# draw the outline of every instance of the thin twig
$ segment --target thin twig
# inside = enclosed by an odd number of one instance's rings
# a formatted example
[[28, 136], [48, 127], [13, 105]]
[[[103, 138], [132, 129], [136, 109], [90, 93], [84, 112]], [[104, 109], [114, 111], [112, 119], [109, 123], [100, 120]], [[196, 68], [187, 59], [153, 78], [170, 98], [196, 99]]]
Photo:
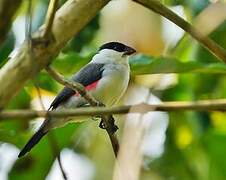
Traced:
[[38, 85], [38, 83], [35, 78], [34, 83], [34, 85], [38, 96], [39, 102], [41, 106], [41, 109], [44, 110], [45, 110], [44, 102], [43, 102], [41, 93], [40, 89]]
[[44, 37], [42, 38], [48, 38], [52, 32], [52, 26], [55, 15], [58, 5], [58, 0], [50, 0], [50, 2], [48, 8], [46, 17], [45, 22], [45, 28], [42, 36]]
[[221, 60], [223, 60], [226, 64], [226, 50], [216, 43], [211, 39], [207, 37], [201, 33], [194, 27], [189, 23], [179, 16], [172, 11], [161, 3], [160, 1], [156, 0], [132, 0], [148, 8], [161, 15], [169, 20], [174, 23], [188, 33], [194, 38], [198, 41], [206, 48], [217, 57]]
[[[129, 113], [130, 109], [133, 108], [133, 112], [131, 113], [141, 113], [141, 114], [153, 111], [226, 111], [226, 99], [219, 99], [215, 100], [203, 100], [191, 102], [171, 101], [173, 102], [163, 102], [160, 104], [152, 104], [154, 105], [148, 104], [142, 103], [142, 104], [122, 106], [112, 107], [90, 107], [73, 109], [53, 111], [46, 111], [24, 110], [2, 110], [0, 113], [0, 119], [14, 119], [12, 118], [21, 119], [29, 119], [39, 117], [45, 117], [47, 112], [51, 117], [63, 118], [61, 117], [91, 116], [100, 115], [121, 114], [125, 114]], [[79, 118], [78, 121], [80, 121]]]
[[50, 133], [49, 132], [48, 137], [51, 147], [51, 149], [55, 157], [57, 157], [57, 159], [62, 175], [64, 179], [65, 180], [67, 180], [67, 176], [63, 168], [62, 162], [61, 159], [59, 148], [56, 141], [54, 136], [52, 136], [54, 135]]
[[49, 66], [48, 66], [45, 68], [48, 73], [58, 82], [63, 85], [65, 85], [65, 86], [70, 88], [76, 91], [83, 97], [93, 106], [98, 106], [101, 104], [93, 98], [85, 89], [83, 85], [77, 82], [72, 81], [67, 79], [63, 76], [57, 72], [52, 68]]
[[[28, 54], [32, 60], [33, 64], [35, 60], [34, 51], [33, 53], [32, 39], [31, 35], [32, 25], [32, 0], [29, 0], [28, 3], [26, 19], [25, 28], [25, 34], [26, 40], [28, 44], [28, 48], [29, 48]], [[65, 180], [67, 180], [66, 173], [65, 173], [61, 163], [60, 153], [59, 153], [60, 151], [57, 144], [56, 140], [48, 134], [49, 139], [51, 147], [51, 148], [55, 157], [57, 157], [60, 169], [63, 176]], [[42, 110], [45, 111], [44, 103], [43, 102], [42, 97], [39, 86], [38, 85], [38, 79], [34, 78], [34, 86], [36, 89], [38, 96], [38, 97], [41, 107]], [[50, 115], [46, 114], [47, 115], [49, 116]]]
[[[58, 4], [58, 0], [50, 0], [50, 2], [48, 8], [45, 22], [45, 26], [46, 26], [43, 33], [42, 37], [41, 37], [43, 40], [48, 39], [51, 37], [52, 33], [52, 26], [55, 15], [57, 8]], [[54, 136], [49, 133], [48, 136], [49, 141], [51, 146], [51, 148], [55, 157], [57, 157], [58, 162], [60, 170], [64, 179], [65, 180], [67, 180], [67, 177], [65, 171], [64, 171], [62, 163], [60, 154], [60, 150]], [[45, 110], [44, 104], [42, 100], [40, 90], [36, 82], [35, 86], [37, 90], [39, 99], [43, 109]], [[48, 114], [46, 114], [46, 116], [51, 116]]]
[[32, 23], [32, 0], [28, 0], [26, 16], [25, 25], [25, 36], [26, 40], [30, 42], [31, 40]]
[[[65, 180], [67, 180], [67, 176], [64, 170], [61, 159], [60, 150], [54, 136], [49, 133], [48, 132], [48, 136], [47, 134], [51, 147], [51, 149], [55, 157], [57, 157], [58, 162], [60, 170], [64, 179]], [[34, 83], [34, 85], [36, 89], [38, 96], [39, 100], [42, 110], [46, 111], [45, 110], [45, 107], [43, 102], [41, 92], [37, 82], [35, 78]], [[50, 116], [47, 112], [46, 115], [44, 118], [46, 118], [47, 116], [51, 117]]]
[[[66, 79], [49, 66], [48, 67], [47, 65], [46, 70], [55, 80], [64, 85], [76, 91], [83, 97], [84, 97], [91, 106], [103, 106], [105, 105], [100, 102], [99, 102], [86, 91], [84, 86], [82, 84]], [[114, 123], [115, 120], [111, 114], [107, 115], [103, 115], [102, 114], [101, 119], [104, 125], [103, 127], [107, 132], [111, 141], [111, 142], [115, 156], [117, 157], [118, 152], [119, 148], [119, 142], [115, 133], [116, 132], [118, 128], [117, 127]]]
[[119, 149], [119, 142], [116, 134], [115, 133], [111, 135], [110, 134], [109, 132], [108, 135], [110, 139], [114, 152], [115, 157], [119, 156], [118, 155]]

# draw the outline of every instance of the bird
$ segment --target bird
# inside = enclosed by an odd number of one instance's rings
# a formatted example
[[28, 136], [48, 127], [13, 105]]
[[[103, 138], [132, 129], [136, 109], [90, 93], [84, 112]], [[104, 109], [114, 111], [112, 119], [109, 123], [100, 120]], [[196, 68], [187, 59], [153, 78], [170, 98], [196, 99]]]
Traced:
[[[101, 46], [96, 54], [92, 57], [91, 61], [74, 74], [70, 79], [75, 82], [81, 83], [85, 88], [95, 99], [108, 107], [112, 106], [117, 103], [122, 96], [125, 92], [128, 86], [130, 75], [130, 68], [128, 60], [130, 56], [137, 52], [135, 49], [122, 43], [118, 42], [107, 42]], [[64, 87], [52, 102], [48, 110], [49, 111], [54, 111], [66, 109], [72, 109], [82, 107], [86, 107], [90, 105], [81, 95], [70, 88]], [[69, 122], [68, 118], [55, 118], [47, 117], [44, 121], [40, 127], [23, 148], [18, 155], [18, 158], [22, 157], [28, 153], [41, 139], [45, 135], [52, 129], [62, 127]]]

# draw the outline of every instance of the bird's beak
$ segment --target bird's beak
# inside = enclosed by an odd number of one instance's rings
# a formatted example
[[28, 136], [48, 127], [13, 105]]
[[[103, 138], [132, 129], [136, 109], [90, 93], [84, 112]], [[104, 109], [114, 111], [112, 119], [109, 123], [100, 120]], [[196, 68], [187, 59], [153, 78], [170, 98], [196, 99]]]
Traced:
[[124, 53], [122, 54], [125, 55], [131, 55], [137, 52], [136, 51], [136, 50], [130, 47], [127, 47]]

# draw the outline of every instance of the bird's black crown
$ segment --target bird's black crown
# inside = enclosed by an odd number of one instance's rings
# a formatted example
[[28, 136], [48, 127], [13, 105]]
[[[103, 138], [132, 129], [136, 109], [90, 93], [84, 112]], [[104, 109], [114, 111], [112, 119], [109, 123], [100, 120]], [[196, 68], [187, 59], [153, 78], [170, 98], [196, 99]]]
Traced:
[[118, 52], [129, 52], [129, 53], [128, 55], [136, 52], [134, 49], [121, 43], [117, 42], [109, 42], [104, 44], [99, 48], [99, 52], [100, 51], [104, 49], [109, 49], [114, 50]]

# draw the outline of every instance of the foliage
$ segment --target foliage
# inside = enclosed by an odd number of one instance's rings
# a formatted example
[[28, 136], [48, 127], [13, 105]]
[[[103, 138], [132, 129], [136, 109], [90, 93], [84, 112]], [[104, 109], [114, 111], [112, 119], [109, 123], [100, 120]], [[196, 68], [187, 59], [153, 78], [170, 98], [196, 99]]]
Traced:
[[[226, 132], [225, 113], [209, 112], [182, 112], [179, 113], [169, 112], [170, 122], [166, 135], [165, 149], [163, 154], [159, 158], [147, 159], [147, 169], [142, 170], [141, 179], [150, 179], [154, 173], [158, 175], [159, 179], [215, 179], [222, 180], [226, 178], [226, 161], [224, 157], [226, 149]], [[211, 54], [197, 43], [193, 42], [189, 37], [185, 37], [169, 55], [153, 56], [149, 55], [139, 54], [130, 59], [131, 73], [132, 77], [139, 75], [155, 74], [176, 73], [178, 83], [163, 90], [153, 89], [153, 93], [159, 96], [162, 101], [187, 100], [191, 101], [201, 99], [214, 99], [226, 97], [226, 83], [225, 79], [226, 65], [220, 62]], [[70, 124], [62, 128], [56, 129], [53, 133], [57, 139], [57, 143], [60, 149], [68, 147], [81, 154], [84, 154], [91, 159], [96, 166], [96, 179], [101, 180], [111, 176], [113, 165], [113, 160], [112, 151], [109, 146], [106, 134], [97, 128], [97, 122], [86, 123]], [[74, 38], [53, 61], [52, 66], [65, 76], [69, 76], [73, 73], [77, 71], [89, 61], [97, 48], [97, 44], [95, 41], [95, 35], [99, 28], [99, 14], [84, 30], [80, 32], [79, 36]], [[52, 166], [54, 159], [52, 151], [47, 138], [44, 138], [30, 154], [23, 159], [16, 161], [9, 173], [9, 179], [44, 179], [47, 175]], [[31, 108], [31, 102], [34, 98], [34, 84], [38, 84], [41, 89], [53, 94], [56, 94], [63, 87], [57, 83], [43, 70], [35, 79], [30, 80], [24, 88], [17, 94], [6, 108], [11, 109], [26, 109]], [[0, 142], [13, 144], [20, 149], [31, 135], [31, 124], [27, 121], [13, 119], [0, 121]], [[193, 20], [197, 14], [203, 10], [210, 2], [206, 0], [196, 1], [165, 0], [166, 5], [181, 5], [186, 9]], [[10, 32], [6, 41], [0, 48], [0, 66], [3, 66], [7, 61], [8, 54], [12, 51], [15, 44], [15, 36]], [[226, 49], [226, 21], [209, 36]], [[85, 48], [93, 50], [88, 55], [83, 53]], [[36, 22], [38, 25], [43, 17], [42, 14], [36, 13], [35, 16], [39, 16], [40, 20]], [[43, 1], [43, 12], [45, 12], [48, 1]], [[82, 137], [82, 142], [75, 142], [78, 137]], [[88, 134], [83, 138], [84, 130]], [[85, 130], [82, 125], [88, 126]], [[38, 2], [34, 5], [38, 6]], [[18, 12], [18, 16], [22, 15]], [[182, 137], [182, 141], [178, 140]], [[133, 83], [133, 77], [131, 83]]]

